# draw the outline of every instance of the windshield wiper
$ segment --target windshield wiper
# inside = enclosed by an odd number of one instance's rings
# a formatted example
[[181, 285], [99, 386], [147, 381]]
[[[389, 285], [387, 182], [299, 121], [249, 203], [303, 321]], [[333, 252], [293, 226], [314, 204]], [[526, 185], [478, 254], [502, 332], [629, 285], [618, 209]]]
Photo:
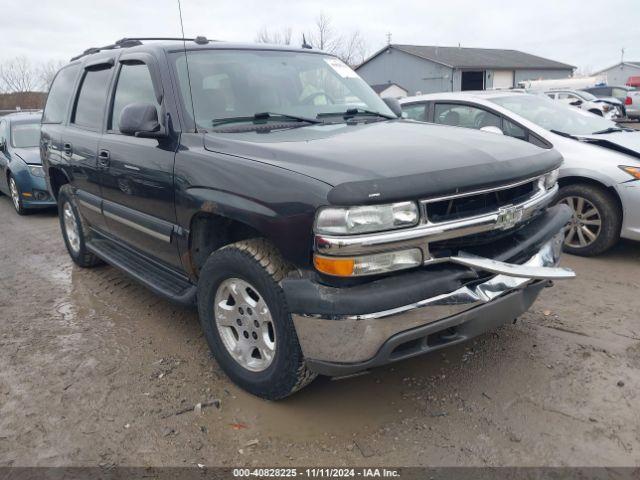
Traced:
[[287, 114], [271, 112], [258, 112], [251, 116], [243, 116], [218, 119], [214, 119], [212, 122], [212, 126], [217, 126], [230, 123], [249, 122], [256, 122], [272, 120], [304, 122], [314, 124], [323, 123], [319, 120], [312, 118]]
[[634, 131], [631, 129], [625, 129], [618, 127], [609, 127], [609, 128], [591, 133], [594, 135], [605, 134], [618, 132], [629, 131]]
[[351, 118], [359, 115], [374, 116], [380, 117], [388, 119], [396, 119], [397, 117], [382, 113], [377, 111], [365, 109], [358, 107], [350, 108], [343, 112], [327, 112], [318, 114], [317, 117], [319, 118], [327, 116], [332, 116], [341, 115], [345, 119]]
[[551, 129], [550, 131], [555, 134], [568, 138], [577, 139], [575, 136], [568, 133], [556, 130]]

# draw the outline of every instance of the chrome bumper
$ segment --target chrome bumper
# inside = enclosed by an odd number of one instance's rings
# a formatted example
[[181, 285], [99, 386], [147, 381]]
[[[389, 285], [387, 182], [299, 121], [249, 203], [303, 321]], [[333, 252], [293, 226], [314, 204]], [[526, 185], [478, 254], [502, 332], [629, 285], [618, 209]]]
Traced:
[[[347, 315], [326, 317], [310, 315], [292, 315], [299, 341], [304, 355], [308, 360], [341, 363], [351, 363], [364, 362], [374, 357], [385, 342], [396, 334], [433, 323], [490, 302], [497, 298], [524, 288], [537, 281], [575, 277], [574, 271], [557, 267], [563, 242], [563, 234], [559, 232], [523, 265], [509, 264], [488, 259], [470, 256], [451, 257], [450, 261], [464, 265], [476, 270], [493, 272], [498, 274], [485, 282], [466, 285], [452, 292], [386, 311], [351, 316]], [[522, 312], [514, 312], [514, 317]]]

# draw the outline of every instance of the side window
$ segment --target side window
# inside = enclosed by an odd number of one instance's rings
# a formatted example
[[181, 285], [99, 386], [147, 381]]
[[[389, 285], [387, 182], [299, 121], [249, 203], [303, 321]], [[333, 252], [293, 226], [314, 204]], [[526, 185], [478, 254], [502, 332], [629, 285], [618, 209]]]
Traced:
[[547, 96], [552, 99], [555, 99], [556, 98], [556, 94], [554, 93], [547, 93]]
[[85, 74], [78, 94], [74, 111], [72, 118], [72, 122], [78, 126], [94, 130], [101, 129], [104, 111], [106, 102], [112, 68], [98, 70], [87, 70]]
[[140, 63], [134, 64], [123, 64], [119, 74], [109, 121], [108, 129], [111, 130], [119, 131], [119, 123], [121, 112], [128, 104], [141, 102], [153, 104], [158, 108], [151, 75], [147, 65]]
[[8, 143], [7, 132], [8, 134], [7, 121], [2, 120], [4, 121], [0, 121], [0, 144], [3, 144]]
[[526, 130], [519, 126], [506, 119], [503, 119], [503, 133], [508, 136], [516, 138], [522, 140], [527, 141], [528, 137]]
[[499, 116], [480, 108], [468, 105], [444, 104], [440, 103], [435, 105], [434, 118], [434, 123], [457, 126], [468, 128], [479, 129], [488, 126], [493, 126], [501, 128], [501, 120]]
[[404, 105], [402, 109], [403, 111], [403, 115], [410, 119], [421, 121], [425, 121], [425, 112], [426, 104], [413, 104], [409, 105]]
[[63, 122], [72, 96], [75, 83], [79, 70], [79, 65], [75, 65], [64, 68], [58, 72], [50, 88], [42, 119], [42, 123], [59, 123]]

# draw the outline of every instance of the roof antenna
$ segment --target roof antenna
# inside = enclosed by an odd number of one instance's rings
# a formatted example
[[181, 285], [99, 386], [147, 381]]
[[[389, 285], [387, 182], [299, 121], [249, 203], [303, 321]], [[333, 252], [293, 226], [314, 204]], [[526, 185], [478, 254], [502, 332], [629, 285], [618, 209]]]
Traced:
[[184, 31], [183, 20], [180, 0], [177, 0], [179, 12], [179, 16], [182, 35], [183, 48], [185, 59], [187, 78], [189, 89], [190, 100], [194, 125], [194, 129], [195, 133], [198, 133], [198, 129], [196, 121], [192, 90], [191, 83], [189, 67], [188, 62], [188, 58], [186, 46], [186, 41]]
[[312, 49], [313, 47], [309, 44], [307, 43], [304, 32], [303, 35], [303, 40], [302, 45], [301, 47], [305, 49]]

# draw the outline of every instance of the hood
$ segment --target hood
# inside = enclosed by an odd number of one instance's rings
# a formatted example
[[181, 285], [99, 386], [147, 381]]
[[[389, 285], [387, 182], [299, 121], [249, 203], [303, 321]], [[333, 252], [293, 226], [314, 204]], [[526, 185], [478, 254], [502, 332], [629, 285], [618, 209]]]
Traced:
[[40, 152], [38, 147], [32, 147], [28, 148], [16, 148], [12, 149], [12, 153], [22, 160], [27, 164], [40, 165], [41, 163]]
[[597, 102], [602, 102], [617, 105], [623, 105], [623, 102], [618, 99], [614, 97], [600, 97], [592, 101]]
[[543, 149], [522, 141], [491, 133], [462, 128], [399, 120], [362, 124], [317, 125], [269, 132], [218, 133], [214, 132], [205, 135], [204, 145], [207, 150], [238, 156], [266, 163], [312, 177], [335, 187], [329, 194], [329, 201], [336, 204], [361, 203], [377, 203], [409, 198], [444, 194], [501, 184], [534, 176], [559, 167], [562, 157], [554, 150]]
[[578, 138], [584, 142], [619, 152], [640, 159], [640, 131], [636, 132], [615, 132], [607, 134], [582, 136]]

